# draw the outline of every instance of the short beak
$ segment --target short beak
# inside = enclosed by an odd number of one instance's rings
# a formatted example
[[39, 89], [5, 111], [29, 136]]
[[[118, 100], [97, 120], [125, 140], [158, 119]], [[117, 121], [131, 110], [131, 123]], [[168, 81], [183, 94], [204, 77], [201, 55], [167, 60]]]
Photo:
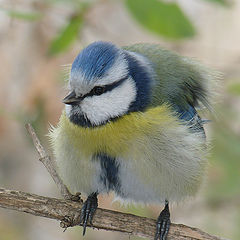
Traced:
[[70, 94], [65, 97], [62, 101], [64, 104], [75, 105], [79, 104], [80, 103], [82, 99], [81, 98], [77, 98], [75, 93], [73, 90]]

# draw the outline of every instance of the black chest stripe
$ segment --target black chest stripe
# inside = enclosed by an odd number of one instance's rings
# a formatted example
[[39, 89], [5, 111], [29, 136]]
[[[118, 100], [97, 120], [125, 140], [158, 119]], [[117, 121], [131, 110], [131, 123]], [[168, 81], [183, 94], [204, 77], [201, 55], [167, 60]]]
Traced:
[[105, 186], [108, 191], [111, 191], [120, 192], [120, 188], [119, 173], [119, 164], [116, 160], [116, 159], [105, 154], [102, 153], [100, 154], [95, 155], [95, 159], [98, 160], [100, 160], [101, 172], [100, 176], [100, 180]]

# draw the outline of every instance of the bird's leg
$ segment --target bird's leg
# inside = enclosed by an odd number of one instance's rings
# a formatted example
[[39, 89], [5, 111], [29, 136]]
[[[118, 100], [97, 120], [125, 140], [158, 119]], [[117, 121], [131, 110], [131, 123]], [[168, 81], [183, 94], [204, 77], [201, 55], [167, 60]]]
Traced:
[[92, 222], [93, 216], [98, 206], [98, 204], [97, 193], [93, 193], [89, 195], [86, 201], [85, 201], [81, 210], [80, 217], [80, 224], [82, 224], [83, 228], [83, 237], [85, 234], [88, 221], [92, 226]]
[[165, 207], [160, 214], [157, 220], [156, 228], [156, 232], [154, 240], [166, 240], [169, 231], [170, 225], [170, 218], [169, 205], [167, 199], [165, 202]]

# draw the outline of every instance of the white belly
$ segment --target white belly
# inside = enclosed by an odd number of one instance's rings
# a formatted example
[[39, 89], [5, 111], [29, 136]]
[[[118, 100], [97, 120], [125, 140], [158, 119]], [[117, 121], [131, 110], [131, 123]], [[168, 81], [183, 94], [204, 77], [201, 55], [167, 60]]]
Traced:
[[[153, 131], [149, 134], [143, 134], [128, 142], [127, 147], [124, 153], [120, 152], [113, 157], [108, 154], [103, 152], [96, 155], [96, 150], [89, 154], [85, 153], [86, 144], [78, 144], [86, 140], [82, 135], [77, 138], [72, 131], [70, 140], [67, 133], [63, 128], [58, 128], [53, 131], [52, 136], [57, 167], [59, 173], [64, 182], [72, 193], [82, 192], [88, 195], [94, 192], [102, 193], [114, 191], [117, 196], [124, 199], [139, 202], [164, 202], [166, 199], [170, 201], [178, 201], [188, 196], [193, 196], [199, 188], [204, 172], [204, 168], [206, 164], [206, 160], [204, 156], [205, 150], [202, 137], [198, 135], [188, 132], [186, 128], [177, 125], [177, 128], [165, 128]], [[92, 145], [91, 138], [87, 144]], [[124, 137], [121, 142], [124, 143]], [[100, 150], [105, 149], [103, 146]]]

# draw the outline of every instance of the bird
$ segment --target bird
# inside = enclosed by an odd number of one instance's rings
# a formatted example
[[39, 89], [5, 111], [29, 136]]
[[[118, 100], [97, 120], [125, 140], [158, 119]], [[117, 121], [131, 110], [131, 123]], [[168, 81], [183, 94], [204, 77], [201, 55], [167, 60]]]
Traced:
[[164, 208], [161, 212], [156, 222], [155, 240], [166, 240], [171, 223], [169, 205], [195, 196], [203, 182], [207, 164], [208, 145], [204, 128], [206, 121], [200, 117], [200, 112], [206, 109], [212, 112], [212, 99], [213, 93], [211, 87], [217, 78], [214, 72], [197, 61], [163, 48], [159, 44], [141, 43], [120, 47], [110, 42], [97, 41], [90, 44], [80, 51], [71, 65], [68, 82], [69, 94], [62, 100], [65, 105], [57, 126], [52, 128], [50, 132], [50, 137], [56, 161], [57, 170], [61, 178], [72, 193], [80, 192], [85, 194], [87, 198], [80, 211], [80, 223], [83, 227], [83, 235], [85, 234], [87, 225], [92, 223], [98, 204], [98, 195], [113, 192], [117, 199], [126, 202], [149, 204], [164, 204]]

